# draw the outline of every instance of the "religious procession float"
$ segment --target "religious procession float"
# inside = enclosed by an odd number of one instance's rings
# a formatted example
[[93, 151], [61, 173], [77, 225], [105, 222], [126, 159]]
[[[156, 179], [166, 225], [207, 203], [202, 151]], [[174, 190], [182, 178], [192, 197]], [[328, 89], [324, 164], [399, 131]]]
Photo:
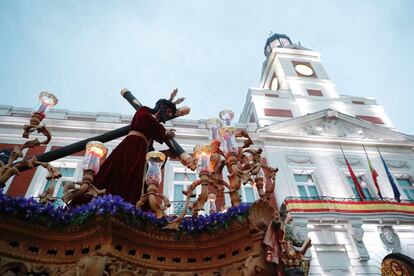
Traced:
[[[216, 275], [307, 275], [310, 261], [304, 257], [311, 244], [310, 238], [300, 238], [295, 235], [290, 224], [291, 218], [287, 210], [278, 210], [274, 201], [275, 180], [277, 169], [262, 162], [262, 149], [254, 146], [246, 131], [232, 126], [233, 112], [228, 110], [220, 112], [220, 119], [209, 119], [206, 124], [210, 135], [210, 144], [196, 145], [191, 154], [185, 152], [175, 140], [173, 131], [165, 129], [161, 123], [189, 113], [189, 107], [175, 108], [184, 98], [174, 101], [177, 91], [173, 92], [168, 100], [159, 100], [154, 108], [145, 107], [125, 88], [121, 93], [137, 111], [130, 125], [42, 154], [22, 159], [22, 150], [48, 144], [51, 140], [51, 132], [41, 123], [50, 108], [57, 103], [56, 97], [49, 92], [42, 92], [39, 97], [41, 102], [28, 124], [23, 126], [23, 137], [28, 139], [22, 146], [15, 146], [0, 163], [0, 184], [3, 188], [9, 178], [18, 173], [41, 166], [48, 170], [47, 180], [55, 180], [61, 177], [59, 170], [48, 164], [52, 161], [86, 149], [83, 165], [83, 176], [81, 182], [73, 182], [65, 185], [63, 199], [65, 205], [57, 205], [53, 196], [53, 183], [37, 198], [12, 197], [0, 192], [0, 275]], [[197, 172], [198, 178], [183, 192], [186, 200], [178, 215], [166, 215], [166, 211], [172, 204], [159, 188], [162, 178], [162, 167], [168, 158], [181, 161], [184, 166]], [[240, 187], [249, 182], [255, 187], [260, 198], [252, 204], [242, 203], [240, 199]], [[100, 162], [107, 150], [104, 143], [127, 135], [101, 166]], [[162, 152], [153, 150], [153, 140], [166, 143], [170, 149]], [[34, 132], [44, 135], [44, 140], [28, 138]], [[231, 206], [224, 206], [224, 193], [229, 195]]]

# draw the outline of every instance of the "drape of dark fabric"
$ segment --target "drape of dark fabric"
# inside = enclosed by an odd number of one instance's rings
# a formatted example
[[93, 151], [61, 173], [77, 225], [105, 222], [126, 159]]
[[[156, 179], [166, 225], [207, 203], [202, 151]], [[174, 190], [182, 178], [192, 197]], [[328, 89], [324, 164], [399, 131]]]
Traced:
[[[95, 176], [93, 184], [100, 189], [106, 189], [106, 194], [118, 195], [122, 197], [127, 201], [135, 205], [140, 198], [142, 194], [144, 182], [143, 179], [145, 174], [146, 162], [146, 155], [149, 149], [153, 148], [152, 143], [153, 140], [163, 144], [166, 131], [164, 127], [151, 113], [148, 107], [141, 107], [135, 114], [131, 123], [130, 131], [137, 131], [145, 135], [149, 142], [149, 145], [142, 137], [135, 135], [128, 135], [112, 152], [104, 162]], [[72, 205], [84, 203], [86, 199], [74, 199]]]
[[145, 158], [149, 148], [152, 148], [152, 140], [163, 143], [166, 131], [162, 124], [160, 124], [147, 107], [143, 107], [136, 112], [131, 123], [131, 130], [138, 131], [145, 135], [150, 142], [151, 145], [147, 145], [145, 141], [142, 137], [135, 135], [128, 135], [112, 152], [102, 165], [94, 180], [94, 185], [100, 189], [107, 189], [107, 193], [120, 196], [130, 203], [135, 204], [140, 199], [143, 188], [143, 179], [146, 162]]

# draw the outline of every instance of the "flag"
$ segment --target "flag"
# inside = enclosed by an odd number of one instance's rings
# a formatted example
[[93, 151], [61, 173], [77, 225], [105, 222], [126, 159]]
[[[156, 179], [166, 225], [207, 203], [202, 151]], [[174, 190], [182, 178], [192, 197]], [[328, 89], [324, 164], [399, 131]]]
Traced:
[[356, 189], [358, 193], [360, 199], [362, 200], [366, 199], [366, 198], [361, 187], [359, 182], [347, 159], [345, 155], [341, 146], [340, 146], [342, 153], [346, 163], [347, 167]]
[[396, 201], [400, 202], [400, 197], [401, 195], [395, 182], [394, 181], [393, 177], [389, 170], [387, 165], [380, 152], [378, 148], [377, 149], [379, 154], [385, 169], [387, 175], [393, 191], [395, 200], [398, 200]]
[[373, 167], [365, 149], [364, 144], [363, 147], [365, 154], [367, 158], [368, 164], [371, 174], [372, 178], [376, 188], [378, 196], [382, 199], [382, 197], [378, 183], [377, 178], [379, 176], [377, 172], [374, 167]]

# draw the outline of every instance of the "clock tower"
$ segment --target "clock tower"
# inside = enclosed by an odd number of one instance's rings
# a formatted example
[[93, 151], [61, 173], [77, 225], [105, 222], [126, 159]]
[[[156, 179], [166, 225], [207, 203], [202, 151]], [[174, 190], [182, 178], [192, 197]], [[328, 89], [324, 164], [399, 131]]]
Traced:
[[362, 97], [346, 96], [339, 94], [334, 83], [324, 69], [320, 58], [321, 54], [292, 41], [286, 34], [273, 34], [266, 41], [264, 49], [265, 60], [262, 67], [260, 82], [258, 87], [249, 89], [245, 105], [239, 121], [241, 123], [255, 123], [260, 127], [327, 109], [332, 109], [373, 123], [392, 128], [392, 124], [382, 107], [377, 104], [375, 99]]

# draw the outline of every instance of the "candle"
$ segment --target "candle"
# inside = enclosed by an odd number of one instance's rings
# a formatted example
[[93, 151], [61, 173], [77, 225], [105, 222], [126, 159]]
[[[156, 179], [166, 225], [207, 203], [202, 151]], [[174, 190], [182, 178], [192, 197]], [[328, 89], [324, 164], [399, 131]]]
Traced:
[[220, 137], [222, 137], [224, 141], [224, 148], [226, 153], [231, 152], [237, 152], [238, 149], [236, 145], [235, 136], [236, 129], [233, 127], [226, 126], [221, 128], [220, 127], [219, 133]]
[[91, 141], [87, 143], [86, 148], [86, 152], [84, 160], [82, 167], [83, 170], [90, 170], [94, 172], [95, 174], [98, 172], [101, 158], [107, 153], [107, 149], [104, 144], [98, 141]]
[[222, 125], [221, 121], [219, 119], [213, 118], [211, 118], [206, 121], [206, 126], [209, 130], [209, 138], [210, 140], [214, 140], [218, 138], [218, 130]]
[[162, 181], [162, 177], [161, 166], [165, 160], [165, 155], [161, 152], [156, 151], [152, 151], [148, 153], [147, 152], [146, 158], [148, 163], [148, 167], [146, 175], [146, 183], [149, 185], [153, 184], [158, 186], [161, 182]]
[[209, 145], [197, 145], [194, 149], [194, 153], [197, 159], [197, 172], [200, 174], [209, 174], [210, 172], [210, 162], [211, 146]]
[[209, 194], [210, 210], [210, 214], [213, 213], [215, 213], [217, 210], [215, 202], [216, 200], [216, 195], [212, 193], [210, 194]]

